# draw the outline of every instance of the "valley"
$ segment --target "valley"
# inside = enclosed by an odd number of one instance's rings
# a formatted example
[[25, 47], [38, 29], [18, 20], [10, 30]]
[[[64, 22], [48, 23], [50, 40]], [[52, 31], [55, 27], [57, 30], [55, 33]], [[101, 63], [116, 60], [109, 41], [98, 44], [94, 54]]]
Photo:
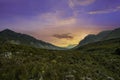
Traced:
[[7, 43], [0, 45], [0, 79], [3, 80], [47, 80], [65, 80], [69, 77], [66, 76], [68, 76], [71, 78], [68, 80], [73, 80], [74, 77], [75, 79], [76, 80], [119, 80], [120, 78], [120, 54], [118, 54], [120, 50], [120, 39], [112, 39], [114, 40], [109, 40], [101, 42], [89, 44], [84, 46], [77, 49], [69, 50], [55, 50], [41, 49], [33, 47], [31, 47], [23, 45], [19, 45]]

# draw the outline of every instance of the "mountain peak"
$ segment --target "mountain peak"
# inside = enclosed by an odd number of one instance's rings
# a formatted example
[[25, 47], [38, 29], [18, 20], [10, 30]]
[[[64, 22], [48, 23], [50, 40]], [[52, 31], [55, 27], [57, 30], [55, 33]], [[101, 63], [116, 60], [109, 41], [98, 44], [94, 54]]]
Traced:
[[1, 32], [12, 32], [10, 31], [15, 32], [9, 29], [5, 29]]
[[2, 33], [15, 33], [15, 32], [9, 29], [4, 29], [4, 30], [0, 32]]
[[45, 42], [37, 39], [29, 35], [25, 34], [18, 33], [9, 29], [6, 29], [0, 32], [0, 39], [5, 40], [3, 41], [7, 41], [13, 44], [17, 44], [31, 46], [39, 48], [52, 49], [58, 49], [56, 50], [64, 49], [53, 45], [50, 43]]

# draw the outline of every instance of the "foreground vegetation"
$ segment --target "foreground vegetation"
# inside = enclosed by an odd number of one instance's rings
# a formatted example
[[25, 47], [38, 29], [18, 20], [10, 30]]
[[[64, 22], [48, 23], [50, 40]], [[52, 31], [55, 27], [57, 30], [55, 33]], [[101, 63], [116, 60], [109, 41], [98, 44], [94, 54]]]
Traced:
[[120, 39], [116, 39], [112, 40], [104, 41], [86, 45], [76, 49], [72, 50], [66, 50], [62, 51], [52, 50], [40, 49], [32, 47], [21, 45], [15, 45], [7, 43], [2, 43], [1, 41], [0, 50], [0, 80], [68, 80], [65, 78], [71, 78], [70, 80], [74, 80], [72, 78], [74, 78], [76, 80], [120, 80]]

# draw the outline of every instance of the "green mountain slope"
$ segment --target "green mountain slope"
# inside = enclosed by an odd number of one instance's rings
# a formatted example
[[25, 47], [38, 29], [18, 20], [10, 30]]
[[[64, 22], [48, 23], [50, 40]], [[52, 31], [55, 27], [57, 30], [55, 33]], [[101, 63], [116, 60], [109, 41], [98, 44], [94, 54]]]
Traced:
[[119, 28], [117, 29], [116, 29], [110, 32], [109, 35], [108, 34], [104, 40], [106, 40], [116, 38], [120, 38], [120, 28]]
[[103, 31], [96, 35], [89, 35], [87, 36], [81, 41], [80, 42], [78, 46], [78, 47], [84, 45], [85, 45], [89, 43], [93, 43], [99, 41], [107, 40], [116, 38], [120, 38], [120, 28], [116, 28], [118, 29], [107, 31]]
[[[120, 38], [115, 38], [117, 39], [112, 39], [101, 41], [96, 42], [87, 44], [83, 46], [78, 47], [77, 50], [80, 50], [88, 52], [93, 52], [100, 51], [104, 53], [106, 52], [108, 52], [106, 53], [113, 52], [117, 49], [120, 48]], [[104, 51], [105, 51], [105, 52], [104, 52]]]
[[84, 45], [90, 43], [92, 43], [96, 41], [96, 35], [91, 35], [93, 34], [86, 36], [80, 43], [80, 45]]
[[1, 41], [5, 42], [9, 42], [13, 44], [22, 44], [30, 46], [33, 46], [39, 48], [53, 49], [63, 49], [61, 48], [60, 48], [49, 43], [39, 40], [38, 40], [31, 36], [25, 34], [17, 33], [11, 30], [7, 29], [0, 32], [0, 37]]
[[102, 41], [94, 43], [91, 43], [87, 45], [81, 47], [75, 50], [60, 50], [60, 51], [35, 48], [33, 47], [22, 45], [11, 44], [7, 43], [0, 45], [0, 79], [3, 80], [63, 80], [75, 78], [75, 80], [120, 80], [120, 54], [118, 54], [120, 51], [120, 39], [112, 39], [110, 40]]

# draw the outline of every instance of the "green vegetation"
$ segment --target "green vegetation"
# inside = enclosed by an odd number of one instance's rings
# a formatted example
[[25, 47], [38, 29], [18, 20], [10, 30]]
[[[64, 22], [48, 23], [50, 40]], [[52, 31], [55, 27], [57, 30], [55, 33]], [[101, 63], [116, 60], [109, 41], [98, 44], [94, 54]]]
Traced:
[[29, 35], [18, 33], [8, 29], [6, 29], [0, 32], [0, 41], [7, 42], [14, 44], [23, 45], [32, 46], [38, 48], [52, 49], [58, 49], [56, 50], [64, 49], [59, 47], [58, 47], [51, 44], [43, 41], [41, 40], [39, 40]]
[[118, 29], [104, 31], [101, 32], [96, 35], [94, 34], [90, 34], [87, 36], [82, 40], [80, 42], [78, 46], [78, 47], [82, 45], [86, 45], [87, 44], [96, 42], [101, 41], [112, 39], [113, 39], [117, 38], [115, 39], [120, 38], [120, 34], [119, 36], [120, 32], [120, 28], [116, 28]]
[[120, 48], [120, 39], [112, 39], [114, 40], [109, 40], [95, 43], [86, 45], [78, 48], [74, 50], [53, 50], [41, 49], [27, 46], [21, 45], [17, 45], [8, 43], [4, 43], [0, 41], [1, 42], [0, 49], [0, 80], [65, 80], [65, 77], [69, 74], [73, 75], [73, 77], [77, 80], [120, 80], [120, 54], [119, 56]]

